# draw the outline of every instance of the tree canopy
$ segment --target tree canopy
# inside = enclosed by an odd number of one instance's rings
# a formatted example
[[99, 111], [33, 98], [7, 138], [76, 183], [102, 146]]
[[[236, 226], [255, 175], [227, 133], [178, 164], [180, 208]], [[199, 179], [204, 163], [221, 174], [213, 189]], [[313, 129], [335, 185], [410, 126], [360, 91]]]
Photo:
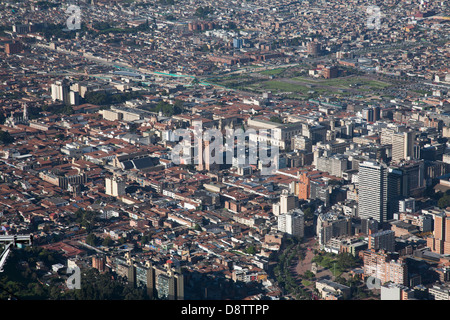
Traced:
[[10, 134], [8, 131], [4, 131], [0, 130], [0, 142], [3, 144], [9, 144], [13, 142], [14, 140], [14, 139]]
[[197, 8], [194, 14], [196, 16], [200, 18], [204, 18], [209, 15], [209, 14], [213, 12], [213, 8], [209, 6], [206, 6], [204, 7], [201, 6]]

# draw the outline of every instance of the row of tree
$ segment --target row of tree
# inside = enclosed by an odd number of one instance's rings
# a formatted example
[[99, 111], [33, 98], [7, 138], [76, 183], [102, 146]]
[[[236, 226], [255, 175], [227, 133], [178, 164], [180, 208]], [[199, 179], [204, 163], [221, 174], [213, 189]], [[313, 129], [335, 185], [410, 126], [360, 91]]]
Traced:
[[141, 92], [133, 91], [126, 92], [114, 94], [110, 94], [103, 91], [99, 91], [97, 92], [86, 92], [85, 96], [82, 102], [102, 106], [102, 105], [115, 104], [122, 103], [129, 100], [140, 98], [143, 94]]
[[58, 274], [50, 277], [46, 276], [46, 271], [37, 268], [37, 263], [41, 262], [48, 267], [56, 263], [63, 263], [65, 259], [56, 252], [46, 250], [41, 247], [34, 246], [30, 246], [23, 249], [14, 248], [4, 268], [4, 272], [0, 274], [0, 300], [14, 299], [19, 300], [134, 300], [144, 300], [149, 299], [145, 288], [137, 288], [131, 285], [113, 273], [99, 273], [98, 269], [88, 268], [82, 270], [80, 280], [81, 288], [69, 290], [65, 282], [67, 278]]
[[158, 102], [157, 104], [151, 107], [147, 108], [149, 111], [158, 113], [161, 112], [164, 116], [168, 116], [168, 117], [182, 113], [184, 110], [183, 102], [180, 100], [176, 100], [173, 104], [163, 101]]
[[277, 257], [278, 261], [273, 271], [279, 286], [285, 289], [290, 295], [295, 296], [299, 300], [310, 300], [312, 296], [308, 292], [297, 283], [298, 280], [293, 276], [291, 269], [292, 264], [298, 260], [304, 259], [304, 254], [303, 250], [300, 245], [300, 243], [292, 239], [289, 239], [290, 243]]

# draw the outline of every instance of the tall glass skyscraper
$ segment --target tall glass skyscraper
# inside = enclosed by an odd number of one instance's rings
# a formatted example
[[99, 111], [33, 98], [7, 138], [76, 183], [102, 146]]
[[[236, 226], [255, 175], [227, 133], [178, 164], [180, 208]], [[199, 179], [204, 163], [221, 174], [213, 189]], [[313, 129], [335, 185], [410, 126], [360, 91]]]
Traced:
[[359, 217], [363, 219], [372, 218], [380, 223], [387, 221], [387, 200], [388, 189], [387, 185], [388, 181], [387, 177], [388, 171], [386, 165], [371, 161], [365, 161], [359, 165], [359, 202], [358, 207]]

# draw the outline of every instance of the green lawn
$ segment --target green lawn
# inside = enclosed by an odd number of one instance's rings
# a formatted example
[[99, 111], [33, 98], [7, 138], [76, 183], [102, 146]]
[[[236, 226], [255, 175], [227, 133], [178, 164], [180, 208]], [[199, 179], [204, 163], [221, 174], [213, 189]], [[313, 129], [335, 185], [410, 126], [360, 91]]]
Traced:
[[324, 79], [320, 79], [316, 80], [306, 77], [296, 77], [292, 79], [304, 82], [318, 85], [323, 86], [328, 86], [344, 88], [349, 88], [351, 85], [358, 84], [360, 88], [364, 86], [369, 87], [369, 89], [382, 89], [391, 85], [391, 84], [386, 82], [374, 80], [367, 79], [360, 77], [348, 77], [344, 78]]
[[315, 79], [309, 78], [305, 76], [300, 76], [292, 78], [292, 80], [295, 80], [308, 83], [315, 84], [321, 83], [321, 82], [325, 80]]
[[321, 88], [309, 88], [306, 86], [298, 84], [294, 84], [281, 81], [273, 80], [269, 80], [271, 81], [266, 81], [258, 83], [258, 87], [267, 90], [271, 90], [275, 92], [290, 92], [303, 94], [307, 94], [307, 92], [312, 90], [317, 91], [323, 91], [323, 89]]
[[277, 69], [265, 70], [260, 72], [261, 74], [268, 75], [276, 75], [280, 74], [286, 70], [286, 68], [275, 68]]
[[[354, 76], [330, 79], [315, 79], [304, 76], [300, 76], [292, 77], [293, 82], [289, 82], [281, 80], [271, 80], [257, 79], [245, 74], [233, 75], [211, 79], [208, 81], [232, 89], [246, 90], [256, 92], [272, 91], [275, 94], [284, 94], [285, 97], [296, 99], [303, 99], [309, 97], [316, 97], [320, 95], [334, 94], [342, 96], [359, 94], [365, 96], [369, 91], [382, 89], [392, 85], [391, 83], [375, 80], [360, 76]], [[260, 71], [259, 74], [270, 75], [279, 75], [286, 71], [286, 68], [276, 68], [276, 69]]]
[[302, 282], [302, 284], [306, 287], [308, 287], [312, 285], [314, 283], [308, 280], [303, 279]]

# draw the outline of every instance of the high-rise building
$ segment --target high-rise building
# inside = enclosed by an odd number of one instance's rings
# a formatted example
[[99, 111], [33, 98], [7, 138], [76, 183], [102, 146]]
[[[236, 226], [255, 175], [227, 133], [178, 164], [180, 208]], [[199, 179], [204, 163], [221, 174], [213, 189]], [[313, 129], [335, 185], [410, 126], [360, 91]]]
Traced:
[[373, 109], [373, 121], [375, 122], [381, 119], [381, 110], [379, 106], [374, 106]]
[[388, 192], [387, 215], [389, 220], [395, 213], [399, 212], [399, 202], [401, 198], [402, 200], [403, 194], [403, 175], [402, 171], [391, 167], [388, 170]]
[[300, 237], [304, 237], [304, 214], [302, 210], [298, 209], [295, 209], [279, 216], [278, 217], [278, 230], [293, 236]]
[[310, 184], [310, 179], [308, 173], [309, 172], [303, 172], [299, 175], [299, 179], [297, 185], [298, 195], [298, 199], [302, 200], [306, 200], [310, 198], [311, 191]]
[[121, 196], [125, 194], [125, 189], [126, 185], [124, 181], [118, 180], [118, 179], [114, 177], [112, 178], [106, 178], [105, 181], [105, 193], [108, 195], [116, 197]]
[[374, 122], [373, 117], [373, 109], [369, 107], [362, 109], [362, 115], [363, 119], [367, 121], [368, 122]]
[[12, 26], [12, 30], [14, 33], [21, 34], [26, 34], [28, 33], [30, 29], [29, 25], [21, 24], [15, 24]]
[[234, 40], [233, 38], [233, 47], [237, 49], [238, 49], [242, 48], [243, 44], [243, 39], [239, 38], [235, 38]]
[[363, 219], [371, 218], [371, 217], [381, 223], [385, 222], [387, 219], [387, 197], [388, 193], [387, 182], [387, 173], [388, 173], [386, 165], [371, 161], [365, 161], [359, 165], [359, 186], [358, 197], [359, 201], [358, 208], [358, 216]]
[[296, 200], [294, 195], [292, 195], [288, 194], [286, 190], [283, 191], [280, 197], [280, 205], [281, 209], [280, 213], [283, 214], [287, 213], [292, 210], [295, 209], [296, 205]]
[[425, 165], [423, 160], [412, 160], [407, 162], [402, 163], [399, 168], [403, 173], [404, 177], [403, 181], [404, 183], [403, 190], [404, 188], [403, 196], [407, 197], [411, 196], [420, 197], [422, 192], [426, 189], [425, 180]]
[[9, 55], [18, 53], [22, 52], [23, 48], [22, 44], [21, 43], [17, 41], [13, 41], [12, 43], [6, 43], [5, 46], [5, 53]]
[[139, 263], [133, 263], [128, 266], [128, 281], [136, 287], [146, 288], [150, 299], [169, 300], [183, 300], [185, 297], [185, 279], [183, 274], [179, 268], [174, 268], [167, 266], [165, 268], [154, 265], [150, 262], [147, 262], [145, 266]]
[[392, 136], [392, 161], [397, 162], [403, 160], [413, 159], [414, 154], [414, 140], [415, 136], [413, 131], [410, 130], [405, 132], [394, 133]]
[[331, 201], [331, 196], [332, 186], [330, 189], [329, 180], [320, 178], [319, 179], [315, 179], [310, 182], [310, 199], [316, 199], [321, 200], [324, 206], [329, 206]]
[[330, 79], [338, 77], [338, 72], [339, 74], [338, 68], [334, 66], [328, 66], [323, 69], [323, 73], [322, 73], [324, 78], [326, 79]]
[[51, 92], [52, 100], [55, 101], [60, 101], [66, 104], [70, 104], [70, 97], [69, 93], [70, 91], [70, 87], [67, 82], [68, 81], [56, 81], [55, 83], [51, 85]]
[[395, 250], [395, 232], [392, 230], [386, 230], [374, 233], [369, 232], [368, 241], [368, 249], [380, 250], [384, 250], [388, 252], [394, 252]]
[[282, 194], [280, 196], [280, 200], [278, 203], [274, 203], [273, 206], [273, 215], [278, 216], [282, 214], [285, 214], [294, 209], [297, 207], [297, 200], [295, 196], [296, 195], [290, 194], [287, 190], [283, 190]]
[[365, 219], [361, 219], [361, 232], [366, 235], [371, 234], [369, 233], [374, 233], [378, 232], [379, 225], [377, 220], [375, 220], [372, 218], [369, 218]]
[[92, 257], [92, 268], [96, 269], [101, 273], [105, 272], [106, 270], [105, 257], [97, 255]]
[[80, 99], [79, 93], [74, 91], [70, 91], [69, 94], [69, 99], [70, 105], [79, 105], [80, 101], [79, 97]]
[[381, 112], [380, 107], [376, 106], [372, 107], [368, 107], [363, 109], [362, 112], [362, 118], [368, 122], [375, 122], [381, 119]]
[[352, 221], [350, 216], [346, 216], [332, 212], [328, 212], [326, 213], [322, 213], [318, 216], [317, 221], [316, 233], [318, 237], [319, 245], [325, 245], [333, 238], [337, 238], [343, 236], [347, 236], [351, 235], [352, 231]]
[[391, 218], [393, 214], [399, 212], [399, 204], [401, 200], [412, 196], [417, 197], [421, 197], [426, 188], [425, 181], [425, 177], [424, 160], [412, 160], [405, 162], [403, 161], [396, 165], [391, 165], [388, 170], [388, 218]]
[[219, 157], [222, 157], [222, 152], [221, 148], [217, 144], [213, 144], [212, 142], [206, 140], [200, 141], [199, 146], [201, 146], [198, 152], [198, 163], [196, 168], [199, 172], [204, 170], [209, 171], [219, 170], [221, 161], [220, 161]]
[[315, 42], [308, 42], [307, 45], [307, 53], [310, 55], [315, 57], [319, 55], [321, 50], [320, 45], [319, 43]]
[[427, 238], [427, 245], [431, 250], [433, 252], [440, 254], [450, 254], [450, 212], [446, 211], [434, 213], [434, 231], [433, 236]]
[[415, 208], [415, 198], [407, 198], [409, 199], [404, 199], [399, 201], [399, 212], [403, 213], [404, 212], [408, 212], [413, 213], [416, 211]]
[[312, 150], [312, 143], [311, 139], [308, 138], [301, 135], [295, 135], [291, 140], [291, 148], [294, 150], [306, 150], [307, 152], [311, 152]]

